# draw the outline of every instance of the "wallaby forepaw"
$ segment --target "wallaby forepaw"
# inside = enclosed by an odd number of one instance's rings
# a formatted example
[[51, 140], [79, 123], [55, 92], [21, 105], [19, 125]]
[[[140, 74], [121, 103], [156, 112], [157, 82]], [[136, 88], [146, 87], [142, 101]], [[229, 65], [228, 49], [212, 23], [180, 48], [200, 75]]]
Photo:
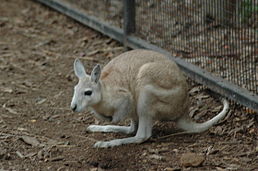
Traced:
[[101, 141], [99, 141], [94, 144], [94, 148], [104, 148], [113, 147], [111, 146], [110, 145], [108, 142]]
[[86, 132], [98, 132], [101, 130], [97, 129], [100, 127], [97, 125], [91, 125], [86, 128]]
[[116, 140], [111, 140], [113, 141], [99, 141], [94, 144], [94, 148], [106, 148], [118, 146], [122, 145], [122, 143], [121, 142]]

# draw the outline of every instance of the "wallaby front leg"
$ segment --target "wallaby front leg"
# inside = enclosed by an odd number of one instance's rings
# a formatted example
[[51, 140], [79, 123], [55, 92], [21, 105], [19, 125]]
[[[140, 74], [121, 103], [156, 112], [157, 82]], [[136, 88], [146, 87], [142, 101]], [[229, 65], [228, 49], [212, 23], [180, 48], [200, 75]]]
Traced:
[[109, 125], [104, 125], [106, 126], [98, 125], [90, 125], [87, 129], [87, 131], [92, 132], [112, 132], [119, 133], [130, 134], [134, 132], [135, 132], [135, 131], [137, 127], [137, 123], [135, 121], [131, 120], [130, 126], [125, 126]]
[[152, 120], [151, 116], [147, 117], [140, 117], [139, 120], [139, 125], [136, 136], [127, 138], [111, 140], [112, 141], [99, 141], [94, 144], [94, 147], [97, 148], [106, 148], [110, 147], [119, 146], [125, 144], [137, 143], [141, 143], [145, 141], [149, 138], [151, 137], [152, 129]]
[[[115, 112], [112, 117], [112, 122], [115, 123], [116, 123], [122, 120], [131, 113], [132, 107], [132, 102], [130, 97], [131, 96], [127, 94], [123, 96], [122, 97], [122, 98], [118, 100], [117, 105]], [[88, 131], [93, 132], [117, 132], [129, 134], [134, 132], [136, 130], [137, 124], [137, 123], [132, 120], [130, 126], [126, 126], [108, 125], [104, 126], [94, 125], [90, 125], [87, 129]], [[95, 113], [95, 115], [100, 116], [102, 116], [97, 113]]]

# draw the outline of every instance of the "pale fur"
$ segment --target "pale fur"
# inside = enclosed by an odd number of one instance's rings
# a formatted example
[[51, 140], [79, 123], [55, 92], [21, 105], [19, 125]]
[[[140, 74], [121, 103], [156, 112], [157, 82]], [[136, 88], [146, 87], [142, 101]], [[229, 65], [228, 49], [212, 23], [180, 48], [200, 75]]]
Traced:
[[[206, 130], [216, 123], [226, 115], [228, 108], [228, 102], [223, 99], [224, 108], [216, 117], [204, 123], [199, 124], [192, 121], [188, 115], [189, 109], [189, 103], [187, 83], [183, 74], [175, 63], [170, 60], [162, 54], [153, 51], [145, 50], [132, 50], [118, 56], [112, 60], [100, 72], [100, 67], [96, 66], [92, 71], [91, 76], [86, 74], [82, 64], [79, 60], [75, 60], [74, 67], [75, 72], [79, 79], [79, 83], [75, 88], [73, 99], [71, 103], [71, 108], [75, 111], [79, 112], [89, 107], [97, 118], [104, 119], [116, 123], [126, 118], [130, 118], [131, 122], [130, 126], [122, 126], [108, 125], [104, 126], [96, 125], [91, 125], [86, 129], [91, 132], [120, 132], [128, 134], [136, 132], [136, 136], [108, 141], [99, 141], [93, 146], [98, 147], [110, 147], [132, 143], [141, 143], [151, 137], [153, 121], [158, 120], [171, 120], [176, 122], [178, 126], [188, 133], [198, 133]], [[87, 90], [92, 90], [92, 96], [85, 96], [84, 93]]]

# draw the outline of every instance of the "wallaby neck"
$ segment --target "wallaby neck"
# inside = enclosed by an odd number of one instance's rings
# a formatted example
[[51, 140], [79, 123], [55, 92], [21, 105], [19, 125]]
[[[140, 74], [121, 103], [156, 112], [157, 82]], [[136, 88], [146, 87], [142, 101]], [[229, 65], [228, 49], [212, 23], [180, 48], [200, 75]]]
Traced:
[[112, 97], [112, 89], [105, 84], [105, 83], [100, 80], [99, 83], [101, 94], [101, 98], [99, 102], [100, 103], [98, 103], [94, 105], [92, 105], [92, 107], [96, 112], [100, 114], [104, 114], [110, 116], [114, 109], [113, 110]]

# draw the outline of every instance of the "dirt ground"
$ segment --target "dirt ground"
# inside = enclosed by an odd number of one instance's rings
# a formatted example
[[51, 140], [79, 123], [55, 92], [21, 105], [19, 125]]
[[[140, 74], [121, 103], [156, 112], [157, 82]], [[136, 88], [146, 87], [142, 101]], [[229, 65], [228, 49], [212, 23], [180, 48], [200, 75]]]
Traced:
[[[86, 133], [85, 128], [91, 124], [97, 122], [89, 112], [81, 113], [74, 113], [69, 109], [73, 88], [77, 81], [74, 75], [72, 65], [75, 58], [79, 57], [85, 63], [88, 73], [96, 63], [100, 63], [102, 66], [124, 50], [121, 44], [90, 29], [85, 27], [62, 15], [31, 0], [1, 0], [0, 7], [0, 126], [0, 170], [88, 170], [94, 171], [113, 170], [165, 170], [169, 171], [190, 170], [258, 170], [258, 146], [257, 142], [258, 132], [258, 120], [257, 113], [244, 109], [232, 103], [230, 112], [225, 119], [205, 133], [194, 135], [180, 135], [165, 138], [161, 138], [174, 132], [175, 128], [172, 122], [164, 123], [156, 122], [153, 131], [153, 137], [145, 143], [138, 145], [129, 145], [106, 149], [96, 149], [91, 146], [98, 140], [107, 140], [125, 137], [127, 135], [100, 133]], [[198, 121], [202, 122], [217, 114], [221, 109], [221, 104], [217, 99], [210, 96], [209, 91], [196, 84], [191, 84], [190, 93], [192, 104], [190, 115]], [[186, 158], [192, 155], [192, 160]]]

